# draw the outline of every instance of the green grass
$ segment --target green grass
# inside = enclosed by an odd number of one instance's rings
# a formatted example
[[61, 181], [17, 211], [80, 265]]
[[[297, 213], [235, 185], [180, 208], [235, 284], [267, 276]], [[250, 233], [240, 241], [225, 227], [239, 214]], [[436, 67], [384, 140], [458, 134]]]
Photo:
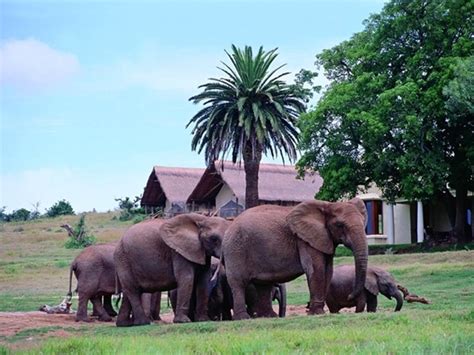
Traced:
[[[263, 319], [234, 322], [209, 322], [180, 325], [164, 324], [127, 328], [117, 328], [112, 324], [87, 324], [71, 327], [44, 326], [20, 331], [12, 336], [0, 337], [0, 354], [16, 351], [31, 353], [75, 354], [144, 353], [266, 353], [412, 353], [416, 354], [449, 353], [474, 353], [474, 251], [463, 250], [431, 253], [379, 255], [371, 255], [368, 263], [388, 269], [399, 282], [412, 292], [431, 300], [432, 304], [405, 303], [401, 312], [393, 313], [395, 302], [379, 296], [379, 311], [375, 314], [344, 314], [319, 316], [291, 316], [284, 319]], [[57, 227], [65, 218], [45, 221], [1, 225], [0, 244], [0, 311], [24, 311], [35, 310], [43, 304], [58, 304], [67, 292], [69, 263], [80, 250], [68, 250], [63, 247], [66, 234], [57, 232]], [[114, 220], [112, 215], [94, 214], [87, 222], [100, 242], [118, 239], [130, 224]], [[288, 305], [305, 305], [308, 300], [307, 284], [304, 275], [288, 284]], [[335, 258], [335, 265], [353, 263], [352, 255]], [[57, 337], [58, 330], [67, 333], [69, 338]], [[67, 223], [74, 223], [73, 217]]]

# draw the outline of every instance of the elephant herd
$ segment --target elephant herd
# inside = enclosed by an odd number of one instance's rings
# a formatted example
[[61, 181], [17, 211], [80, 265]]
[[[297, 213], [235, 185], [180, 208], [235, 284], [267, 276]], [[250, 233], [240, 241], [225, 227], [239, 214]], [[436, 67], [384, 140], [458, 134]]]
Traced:
[[[368, 250], [365, 232], [366, 212], [364, 203], [357, 198], [346, 202], [307, 201], [291, 207], [263, 205], [246, 210], [232, 222], [219, 217], [209, 217], [194, 213], [184, 214], [168, 219], [148, 219], [129, 228], [118, 242], [88, 247], [76, 257], [71, 266], [68, 295], [72, 295], [71, 286], [72, 273], [76, 275], [79, 300], [76, 321], [88, 321], [87, 302], [92, 301], [94, 313], [102, 321], [111, 321], [116, 314], [116, 326], [144, 325], [159, 319], [161, 292], [168, 290], [174, 312], [174, 323], [198, 321], [284, 316], [286, 304], [285, 283], [305, 273], [310, 296], [308, 314], [323, 314], [325, 303], [331, 312], [338, 312], [340, 308], [356, 306], [356, 311], [376, 311], [378, 292], [390, 298], [396, 297], [398, 311], [403, 301], [390, 274], [378, 268], [368, 266]], [[333, 268], [333, 258], [337, 244], [343, 244], [353, 251], [355, 264]], [[120, 292], [124, 296], [117, 316], [111, 303], [111, 295]], [[273, 310], [272, 302], [277, 299], [280, 307], [278, 316]]]

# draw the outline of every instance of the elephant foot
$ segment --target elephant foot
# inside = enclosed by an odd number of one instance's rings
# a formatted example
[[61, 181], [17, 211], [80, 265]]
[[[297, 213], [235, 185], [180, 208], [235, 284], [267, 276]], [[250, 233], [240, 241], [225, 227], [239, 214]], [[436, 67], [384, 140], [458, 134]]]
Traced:
[[134, 325], [133, 321], [130, 319], [123, 319], [121, 320], [117, 320], [116, 322], [116, 326], [119, 327], [129, 327]]
[[270, 318], [277, 318], [278, 316], [278, 314], [273, 311], [269, 311], [271, 312], [267, 312], [260, 314], [257, 313], [257, 317]]
[[159, 315], [157, 316], [152, 316], [152, 320], [155, 321], [161, 321], [162, 320], [160, 316]]
[[78, 322], [84, 322], [89, 323], [93, 322], [93, 320], [87, 317], [76, 317], [75, 321]]
[[184, 315], [176, 315], [173, 320], [173, 323], [187, 323], [191, 322], [191, 320], [188, 316]]
[[107, 314], [111, 317], [115, 317], [119, 314], [117, 312], [113, 311], [107, 311]]
[[308, 312], [309, 315], [320, 315], [325, 314], [325, 312], [323, 308], [316, 308], [312, 309], [309, 309]]
[[136, 326], [146, 325], [150, 325], [151, 323], [149, 319], [144, 319], [142, 320], [136, 319], [133, 321], [133, 325]]
[[103, 314], [99, 316], [98, 320], [104, 322], [111, 322], [112, 320], [112, 318], [107, 314]]
[[249, 319], [251, 318], [249, 314], [246, 312], [240, 312], [242, 313], [238, 313], [234, 315], [233, 319], [236, 320], [244, 320]]
[[195, 321], [197, 322], [201, 322], [210, 321], [210, 320], [209, 316], [205, 315], [199, 315], [195, 317]]

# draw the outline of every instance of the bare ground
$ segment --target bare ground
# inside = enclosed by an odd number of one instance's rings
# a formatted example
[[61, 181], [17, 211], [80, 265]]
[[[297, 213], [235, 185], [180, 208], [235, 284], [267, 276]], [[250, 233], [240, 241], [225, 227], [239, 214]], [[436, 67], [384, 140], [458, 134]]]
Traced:
[[[100, 322], [93, 318], [91, 323], [75, 322], [75, 314], [49, 314], [38, 311], [30, 312], [0, 312], [0, 338], [6, 338], [11, 337], [25, 330], [28, 330], [47, 327], [60, 327], [66, 329], [53, 329], [47, 333], [47, 337], [67, 337], [72, 334], [66, 330], [69, 328], [79, 328], [83, 326], [115, 326], [115, 322], [106, 323]], [[288, 305], [286, 313], [287, 317], [306, 314], [306, 308], [303, 304], [302, 306]], [[161, 315], [162, 320], [155, 323], [162, 324], [170, 324], [173, 320], [173, 312], [168, 312]], [[351, 312], [351, 310], [346, 311]]]

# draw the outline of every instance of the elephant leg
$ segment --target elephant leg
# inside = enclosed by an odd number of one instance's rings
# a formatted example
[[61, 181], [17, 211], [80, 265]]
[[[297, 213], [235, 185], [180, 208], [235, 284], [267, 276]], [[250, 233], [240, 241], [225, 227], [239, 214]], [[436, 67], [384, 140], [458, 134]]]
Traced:
[[257, 292], [257, 296], [256, 303], [254, 309], [258, 317], [269, 317], [273, 318], [279, 316], [274, 311], [272, 305], [272, 295], [273, 285], [256, 285], [255, 287]]
[[160, 314], [161, 306], [161, 292], [156, 292], [151, 295], [150, 309], [150, 313], [152, 320], [158, 321], [161, 320]]
[[109, 316], [113, 317], [117, 316], [117, 312], [114, 309], [112, 305], [112, 295], [104, 295], [103, 298], [103, 304], [104, 308]]
[[191, 298], [193, 293], [194, 282], [195, 278], [195, 270], [192, 264], [181, 256], [175, 253], [173, 259], [173, 266], [177, 283], [177, 296], [175, 316], [173, 322], [176, 323], [184, 323], [191, 322], [189, 315]]
[[98, 317], [99, 321], [109, 322], [113, 320], [112, 319], [108, 314], [104, 308], [102, 304], [102, 297], [98, 296], [99, 297], [93, 297], [91, 300], [98, 313]]
[[310, 300], [308, 314], [325, 314], [324, 307], [325, 302], [327, 285], [326, 280], [331, 277], [327, 273], [331, 268], [327, 268], [328, 261], [326, 255], [310, 247], [305, 243], [299, 240], [298, 242], [301, 264], [306, 274], [310, 295]]
[[325, 255], [326, 261], [326, 277], [325, 275], [326, 283], [326, 288], [325, 295], [327, 295], [329, 291], [330, 286], [333, 273], [333, 255]]
[[368, 291], [366, 295], [367, 299], [367, 312], [376, 312], [377, 308], [377, 302], [378, 304], [377, 297], [378, 296], [368, 293]]
[[232, 291], [233, 304], [234, 314], [233, 319], [238, 320], [249, 319], [250, 317], [247, 311], [245, 299], [245, 292], [247, 284], [241, 280], [236, 280], [228, 276], [228, 282]]
[[201, 321], [209, 321], [210, 319], [208, 315], [208, 305], [209, 301], [208, 286], [212, 275], [210, 269], [206, 270], [198, 275], [196, 286], [196, 290], [195, 297], [196, 295], [195, 304], [195, 311], [194, 320], [198, 322]]
[[366, 304], [366, 297], [365, 292], [362, 292], [356, 299], [356, 308], [355, 312], [358, 313], [360, 313], [364, 311]]
[[135, 289], [136, 290], [127, 290], [125, 288], [123, 293], [127, 296], [129, 301], [132, 308], [133, 320], [133, 325], [146, 325], [150, 324], [150, 319], [146, 316], [141, 300], [141, 295], [139, 291]]
[[124, 293], [123, 295], [121, 305], [119, 311], [116, 322], [117, 327], [122, 327], [129, 326], [133, 325], [133, 322], [131, 318], [131, 313], [132, 309], [128, 297], [126, 297]]
[[141, 300], [142, 306], [144, 310], [146, 317], [152, 319], [151, 316], [151, 311], [152, 307], [151, 302], [151, 293], [142, 293], [141, 296]]
[[[92, 315], [90, 316], [97, 317], [99, 316], [99, 310], [97, 308], [95, 303], [93, 302], [92, 301], [93, 307]], [[102, 302], [102, 300], [100, 296], [97, 296], [101, 302]]]
[[76, 315], [76, 321], [91, 322], [91, 321], [88, 316], [87, 311], [87, 306], [89, 298], [89, 296], [82, 292], [79, 292], [78, 295], [79, 295], [78, 308]]

